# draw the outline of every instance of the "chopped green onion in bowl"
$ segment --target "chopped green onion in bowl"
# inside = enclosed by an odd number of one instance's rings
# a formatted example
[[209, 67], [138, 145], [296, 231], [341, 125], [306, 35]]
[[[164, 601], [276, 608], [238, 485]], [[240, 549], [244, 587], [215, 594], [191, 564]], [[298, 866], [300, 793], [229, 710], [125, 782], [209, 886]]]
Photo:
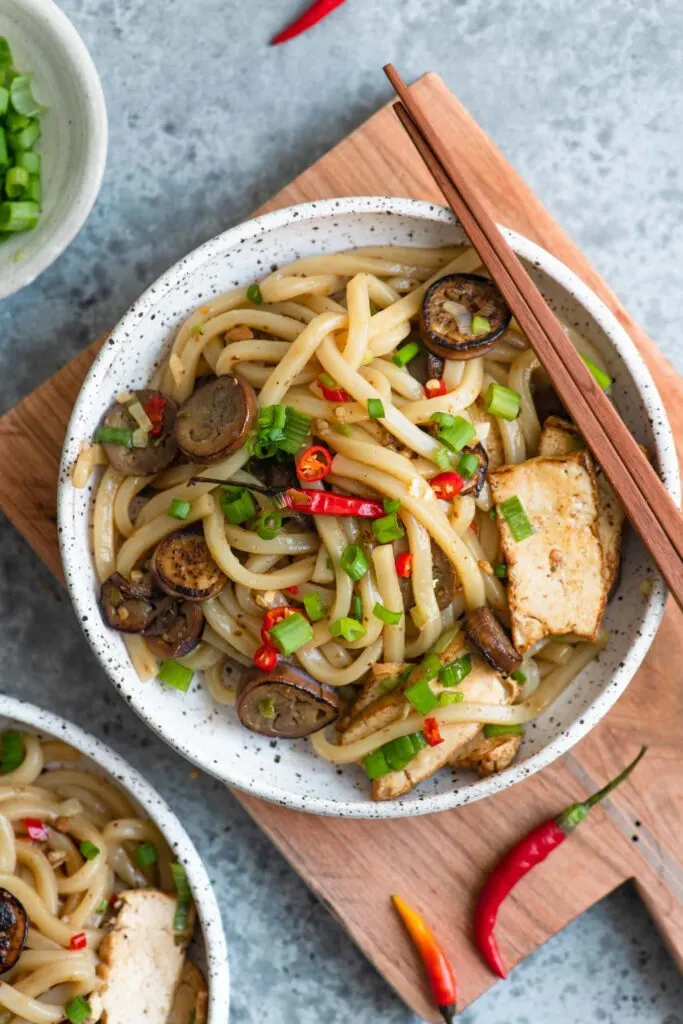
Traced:
[[40, 214], [41, 191], [41, 167], [39, 155], [33, 151], [41, 136], [39, 117], [44, 109], [33, 95], [31, 74], [21, 73], [14, 67], [11, 47], [6, 37], [0, 37], [0, 240], [7, 240], [18, 233], [31, 230], [37, 225]]

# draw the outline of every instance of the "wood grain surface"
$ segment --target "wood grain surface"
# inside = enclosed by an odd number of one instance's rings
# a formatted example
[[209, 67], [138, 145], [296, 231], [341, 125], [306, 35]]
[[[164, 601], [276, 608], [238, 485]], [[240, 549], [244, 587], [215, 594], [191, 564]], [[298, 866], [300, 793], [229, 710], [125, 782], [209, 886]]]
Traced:
[[[683, 658], [683, 624], [679, 612], [670, 605], [652, 650], [628, 690], [604, 720], [568, 756], [532, 778], [482, 802], [430, 817], [382, 822], [342, 821], [299, 814], [236, 792], [248, 812], [406, 1002], [427, 1021], [438, 1021], [411, 949], [389, 906], [389, 892], [399, 891], [425, 914], [456, 965], [463, 1007], [494, 982], [470, 942], [468, 922], [478, 887], [498, 857], [522, 832], [614, 774], [644, 741], [651, 750], [633, 778], [543, 866], [522, 882], [502, 910], [498, 934], [504, 955], [511, 966], [624, 881], [633, 878], [677, 961], [683, 966], [683, 870], [680, 835], [683, 818], [683, 691], [678, 677]], [[476, 175], [495, 219], [535, 240], [572, 268], [609, 306], [637, 344], [663, 396], [677, 439], [683, 439], [683, 391], [680, 378], [500, 153], [436, 75], [426, 75], [413, 86], [421, 100], [429, 103], [465, 173]], [[0, 505], [55, 575], [61, 577], [55, 519], [55, 491], [60, 451], [70, 409], [97, 348], [95, 343], [0, 420]], [[391, 109], [384, 108], [269, 201], [260, 212], [321, 197], [384, 194], [441, 200]]]

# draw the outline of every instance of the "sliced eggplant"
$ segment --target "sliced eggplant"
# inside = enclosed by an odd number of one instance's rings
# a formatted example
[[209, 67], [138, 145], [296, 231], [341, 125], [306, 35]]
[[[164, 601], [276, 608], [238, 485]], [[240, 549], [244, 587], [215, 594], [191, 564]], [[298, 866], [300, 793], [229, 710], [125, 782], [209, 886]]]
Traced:
[[216, 596], [225, 586], [227, 578], [213, 558], [203, 535], [181, 531], [176, 531], [162, 540], [155, 550], [152, 561], [152, 573], [157, 586], [169, 595], [191, 601], [204, 601]]
[[28, 916], [22, 903], [10, 892], [6, 889], [0, 887], [0, 974], [4, 973], [14, 967], [23, 951], [27, 936], [28, 928]]
[[109, 626], [118, 631], [128, 633], [140, 633], [152, 626], [156, 616], [155, 607], [149, 596], [138, 594], [128, 584], [130, 583], [117, 573], [103, 583], [100, 594], [100, 603], [104, 619]]
[[[177, 444], [174, 438], [174, 428], [177, 411], [177, 404], [157, 391], [146, 389], [134, 392], [135, 398], [143, 407], [150, 398], [157, 398], [165, 402], [160, 436], [156, 437], [148, 436], [146, 447], [136, 448], [129, 448], [119, 445], [105, 444], [104, 449], [111, 465], [120, 472], [129, 476], [142, 476], [159, 473], [170, 466], [177, 454]], [[126, 403], [115, 402], [105, 414], [102, 423], [104, 427], [124, 429], [134, 431], [139, 429], [139, 425], [129, 411]]]
[[516, 650], [509, 636], [493, 610], [488, 604], [470, 612], [467, 616], [465, 624], [465, 634], [467, 639], [482, 655], [491, 665], [504, 675], [509, 675], [520, 667], [522, 659]]
[[497, 287], [490, 279], [474, 274], [452, 274], [437, 280], [427, 291], [423, 300], [420, 316], [420, 329], [423, 342], [432, 353], [445, 359], [465, 360], [481, 356], [490, 350], [509, 325], [511, 318], [511, 313]]
[[258, 404], [255, 392], [249, 383], [230, 374], [213, 379], [192, 394], [181, 407], [176, 418], [175, 437], [182, 452], [191, 462], [209, 464], [223, 459], [243, 445], [255, 420]]
[[426, 360], [427, 380], [440, 380], [443, 378], [445, 366], [445, 360], [440, 356], [428, 350]]
[[489, 460], [485, 449], [481, 443], [478, 443], [470, 447], [466, 447], [463, 451], [474, 455], [477, 459], [477, 467], [472, 476], [466, 479], [465, 484], [460, 493], [462, 495], [472, 495], [476, 497], [479, 495], [485, 483]]
[[266, 673], [255, 668], [246, 674], [237, 700], [237, 713], [243, 725], [261, 735], [293, 739], [307, 736], [322, 729], [337, 719], [341, 709], [341, 701], [333, 688], [319, 683], [298, 667], [280, 661], [274, 670]]
[[109, 580], [122, 590], [126, 597], [146, 599], [151, 599], [157, 591], [151, 573], [147, 567], [140, 569], [134, 569], [129, 577], [125, 577], [116, 571]]
[[198, 604], [185, 600], [180, 603], [169, 597], [156, 603], [156, 616], [148, 629], [144, 633], [146, 643], [151, 652], [160, 658], [169, 659], [182, 657], [190, 653], [199, 644], [204, 626], [204, 616]]

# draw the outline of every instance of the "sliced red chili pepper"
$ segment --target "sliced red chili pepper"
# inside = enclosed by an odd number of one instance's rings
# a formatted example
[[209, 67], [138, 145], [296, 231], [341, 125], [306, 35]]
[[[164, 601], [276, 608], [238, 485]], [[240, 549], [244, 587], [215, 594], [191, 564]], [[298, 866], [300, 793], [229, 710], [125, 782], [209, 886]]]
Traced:
[[164, 398], [157, 396], [151, 396], [143, 406], [145, 412], [152, 424], [152, 428], [149, 433], [153, 437], [160, 437], [162, 432], [166, 403]]
[[430, 482], [432, 488], [437, 497], [440, 499], [448, 500], [458, 495], [464, 486], [464, 480], [460, 475], [453, 471], [448, 471], [435, 476]]
[[45, 823], [41, 820], [36, 818], [26, 818], [24, 821], [27, 833], [30, 839], [35, 842], [41, 842], [46, 841], [49, 837]]
[[334, 10], [343, 4], [346, 0], [314, 0], [310, 7], [299, 17], [278, 34], [271, 41], [271, 45], [277, 45], [285, 42], [301, 34], [322, 20]]
[[493, 973], [502, 978], [506, 978], [506, 970], [495, 939], [494, 930], [500, 905], [519, 880], [564, 842], [577, 826], [587, 818], [592, 807], [604, 798], [626, 779], [646, 753], [647, 747], [643, 746], [634, 760], [614, 779], [585, 801], [571, 805], [556, 818], [548, 819], [537, 826], [510, 849], [487, 878], [479, 895], [474, 916], [474, 938], [479, 951]]
[[293, 596], [297, 595], [299, 591], [299, 589], [298, 585], [292, 585], [292, 586], [285, 588], [288, 593]]
[[317, 491], [295, 488], [288, 488], [273, 499], [275, 504], [281, 508], [288, 508], [307, 514], [317, 515], [346, 516], [375, 519], [383, 517], [385, 513], [383, 503], [372, 499], [358, 498], [325, 491]]
[[284, 618], [296, 613], [298, 609], [287, 605], [276, 607], [268, 610], [265, 615], [261, 629], [261, 638], [265, 647], [273, 647], [269, 633], [270, 629]]
[[436, 718], [432, 717], [429, 717], [424, 720], [423, 727], [424, 736], [428, 744], [433, 747], [439, 745], [444, 741], [439, 728], [439, 724]]
[[330, 473], [332, 466], [332, 455], [328, 449], [320, 445], [314, 445], [304, 451], [297, 463], [297, 473], [300, 479], [306, 482], [316, 482], [323, 479]]
[[428, 977], [430, 988], [440, 1012], [447, 1024], [452, 1024], [456, 1016], [456, 1003], [457, 999], [455, 974], [449, 960], [433, 934], [420, 915], [396, 895], [392, 895], [392, 900], [419, 954]]
[[339, 388], [334, 389], [327, 387], [321, 383], [321, 390], [325, 399], [333, 403], [347, 403], [353, 400], [351, 395], [346, 390]]
[[469, 526], [469, 528], [472, 532], [476, 534], [477, 532], [477, 526], [476, 519], [473, 519]]
[[424, 385], [427, 398], [433, 398], [442, 396], [447, 393], [447, 387], [446, 382], [442, 379], [430, 379]]
[[413, 555], [408, 552], [397, 555], [395, 561], [395, 565], [398, 576], [402, 578], [410, 578], [412, 573], [413, 561]]
[[276, 649], [272, 646], [263, 644], [265, 645], [257, 649], [253, 657], [254, 664], [262, 671], [267, 672], [272, 671], [277, 664], [278, 656]]
[[79, 932], [70, 939], [69, 948], [72, 951], [78, 951], [87, 947], [87, 938], [85, 932]]

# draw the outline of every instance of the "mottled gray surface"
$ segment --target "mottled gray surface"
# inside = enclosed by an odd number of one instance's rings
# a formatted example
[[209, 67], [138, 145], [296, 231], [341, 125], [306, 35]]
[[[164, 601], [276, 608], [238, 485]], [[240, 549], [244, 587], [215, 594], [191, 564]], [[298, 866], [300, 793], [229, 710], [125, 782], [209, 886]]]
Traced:
[[[5, 409], [117, 319], [142, 288], [188, 249], [246, 214], [389, 98], [379, 66], [392, 58], [408, 78], [430, 68], [440, 71], [679, 368], [683, 363], [677, 317], [683, 283], [681, 81], [683, 10], [678, 0], [352, 0], [312, 35], [275, 51], [263, 43], [305, 0], [63, 0], [100, 69], [110, 114], [111, 149], [103, 191], [88, 224], [66, 254], [30, 288], [0, 306], [0, 408]], [[190, 780], [188, 767], [148, 734], [115, 696], [83, 641], [66, 599], [11, 527], [1, 524], [0, 641], [6, 690], [61, 712], [108, 739], [153, 781], [188, 826], [214, 876], [233, 954], [233, 1021], [309, 1024], [319, 1021], [408, 1023], [412, 1018], [228, 794], [211, 779]], [[461, 1018], [466, 1024], [535, 1024], [550, 1017], [563, 1024], [681, 1024], [682, 986], [637, 896], [625, 888], [565, 930]]]

